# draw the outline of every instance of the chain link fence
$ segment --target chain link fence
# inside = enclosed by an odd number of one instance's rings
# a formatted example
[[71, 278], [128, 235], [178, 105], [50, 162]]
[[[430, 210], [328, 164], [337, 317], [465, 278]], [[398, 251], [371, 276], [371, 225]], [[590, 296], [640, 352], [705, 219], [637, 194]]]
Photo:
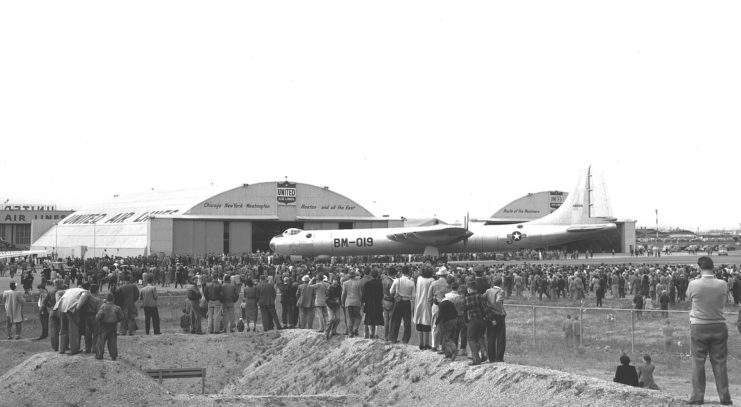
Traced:
[[[655, 353], [661, 352], [686, 355], [690, 354], [690, 336], [689, 311], [636, 310], [632, 309], [568, 307], [504, 304], [507, 311], [507, 345], [526, 350], [535, 348], [544, 351], [557, 351], [569, 348], [591, 348], [621, 350], [626, 352]], [[738, 335], [736, 324], [737, 312], [725, 312], [726, 322], [729, 332], [729, 354], [741, 355], [741, 341], [730, 339]], [[573, 327], [573, 335], [569, 344], [565, 327]]]

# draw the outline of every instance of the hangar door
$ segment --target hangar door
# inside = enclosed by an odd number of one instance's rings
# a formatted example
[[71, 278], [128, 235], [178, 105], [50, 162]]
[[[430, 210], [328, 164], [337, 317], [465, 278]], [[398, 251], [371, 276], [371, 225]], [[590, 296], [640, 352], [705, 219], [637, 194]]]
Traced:
[[291, 222], [269, 221], [254, 221], [252, 227], [252, 251], [270, 252], [269, 243], [274, 236], [282, 234], [286, 229], [293, 228], [303, 229], [304, 225], [303, 222]]
[[222, 254], [224, 247], [224, 223], [220, 221], [180, 220], [175, 220], [173, 226], [173, 250], [174, 254], [190, 254], [196, 256], [200, 256], [208, 254]]

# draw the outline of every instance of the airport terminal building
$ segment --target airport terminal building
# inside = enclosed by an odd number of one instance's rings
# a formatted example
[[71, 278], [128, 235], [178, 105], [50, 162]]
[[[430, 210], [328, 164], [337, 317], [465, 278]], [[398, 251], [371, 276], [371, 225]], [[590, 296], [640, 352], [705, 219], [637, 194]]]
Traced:
[[67, 210], [59, 210], [55, 205], [47, 204], [27, 204], [5, 203], [0, 208], [0, 250], [28, 250], [33, 242], [56, 223], [73, 213], [73, 211]]
[[269, 250], [269, 240], [291, 227], [309, 230], [401, 227], [403, 220], [375, 216], [356, 202], [327, 188], [287, 181], [246, 184], [224, 191], [211, 188], [173, 191], [155, 191], [118, 197], [83, 208], [67, 216], [33, 243], [31, 249], [56, 251], [60, 257], [136, 256], [153, 254], [172, 255], [239, 254]]

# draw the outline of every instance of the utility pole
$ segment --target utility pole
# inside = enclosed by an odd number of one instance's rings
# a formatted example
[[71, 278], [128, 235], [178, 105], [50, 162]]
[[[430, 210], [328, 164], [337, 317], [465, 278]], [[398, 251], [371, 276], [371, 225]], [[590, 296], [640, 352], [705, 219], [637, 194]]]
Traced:
[[657, 242], [659, 239], [659, 230], [658, 213], [658, 209], [655, 209], [656, 217], [656, 236]]

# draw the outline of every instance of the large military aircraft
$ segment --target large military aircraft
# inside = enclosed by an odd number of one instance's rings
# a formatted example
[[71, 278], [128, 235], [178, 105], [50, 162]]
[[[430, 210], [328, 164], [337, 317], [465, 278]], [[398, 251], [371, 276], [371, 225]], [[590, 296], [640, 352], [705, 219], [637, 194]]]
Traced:
[[467, 219], [464, 226], [441, 225], [411, 228], [388, 228], [333, 230], [312, 230], [308, 231], [292, 228], [271, 239], [270, 247], [278, 255], [310, 257], [373, 255], [419, 254], [437, 257], [440, 253], [495, 252], [554, 247], [576, 241], [584, 240], [606, 231], [616, 229], [615, 218], [591, 217], [591, 169], [588, 168], [585, 182], [580, 181], [574, 192], [570, 194], [560, 208], [546, 216], [532, 221], [511, 225], [494, 225], [480, 224], [470, 229]]
[[33, 255], [44, 256], [48, 255], [50, 253], [46, 250], [25, 250], [21, 251], [0, 251], [0, 259], [11, 258], [19, 258]]

